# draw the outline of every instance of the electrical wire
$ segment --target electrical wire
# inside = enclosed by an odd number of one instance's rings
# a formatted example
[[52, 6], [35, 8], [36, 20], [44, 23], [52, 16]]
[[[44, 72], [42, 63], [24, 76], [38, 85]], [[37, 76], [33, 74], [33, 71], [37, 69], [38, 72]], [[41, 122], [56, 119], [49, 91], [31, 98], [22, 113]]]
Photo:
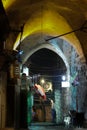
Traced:
[[36, 76], [37, 75], [38, 77], [38, 75], [42, 77], [61, 77], [63, 75], [48, 75], [40, 74], [32, 73], [30, 70], [30, 73]]
[[56, 70], [62, 71], [66, 71], [66, 69], [61, 69], [54, 67], [31, 67], [28, 69], [33, 70], [46, 71], [58, 71]]

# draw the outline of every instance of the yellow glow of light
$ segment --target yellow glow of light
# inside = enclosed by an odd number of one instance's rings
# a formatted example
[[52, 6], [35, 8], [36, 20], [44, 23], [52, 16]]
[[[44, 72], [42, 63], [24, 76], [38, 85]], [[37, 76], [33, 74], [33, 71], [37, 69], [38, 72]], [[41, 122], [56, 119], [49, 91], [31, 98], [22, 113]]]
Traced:
[[45, 80], [43, 79], [41, 79], [41, 83], [44, 84], [45, 82]]
[[[62, 33], [66, 31], [64, 30], [69, 31], [71, 30], [67, 23], [65, 22], [67, 21], [64, 21], [63, 17], [62, 17], [55, 12], [48, 10], [50, 11], [44, 11], [43, 13], [43, 17], [41, 16], [40, 18], [40, 15], [37, 15], [32, 18], [31, 19], [30, 21], [29, 19], [25, 25], [22, 39], [23, 39], [29, 35], [33, 34], [37, 32], [39, 33], [40, 32], [44, 32], [51, 35], [57, 35]], [[20, 38], [20, 34], [19, 37], [18, 37], [16, 42], [14, 46], [14, 50], [18, 45], [19, 44], [18, 42]]]
[[[34, 16], [30, 19], [29, 19], [25, 25], [23, 35], [22, 40], [25, 38], [29, 35], [42, 32], [46, 34], [47, 34], [51, 35], [56, 36], [72, 31], [71, 27], [69, 25], [65, 19], [61, 16], [58, 13], [58, 12], [51, 10], [53, 11], [49, 10], [45, 10], [44, 12], [43, 10], [43, 15], [37, 14], [35, 15], [34, 13]], [[74, 33], [70, 34], [69, 36], [69, 34], [64, 36], [63, 38], [65, 38], [70, 44], [74, 44], [74, 48], [75, 47], [79, 50], [77, 50], [80, 54], [81, 52], [81, 56], [83, 54], [80, 44]], [[12, 49], [16, 49], [19, 43], [19, 41], [20, 37], [18, 37], [15, 44], [14, 43], [14, 48]]]
[[2, 0], [2, 3], [5, 9], [9, 8], [16, 0]]

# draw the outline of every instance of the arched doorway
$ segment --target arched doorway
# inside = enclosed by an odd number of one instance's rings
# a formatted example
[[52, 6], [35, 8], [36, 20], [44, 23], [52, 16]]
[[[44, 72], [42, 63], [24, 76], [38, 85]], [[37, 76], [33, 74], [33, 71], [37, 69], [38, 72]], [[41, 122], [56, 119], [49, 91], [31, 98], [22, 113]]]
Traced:
[[[67, 70], [65, 64], [61, 58], [61, 57], [56, 54], [56, 53], [51, 50], [46, 48], [41, 48], [43, 49], [40, 49], [31, 55], [25, 63], [29, 68], [29, 74], [32, 78], [33, 85], [34, 84], [39, 84], [44, 88], [46, 95], [46, 99], [44, 102], [38, 94], [33, 94], [34, 99], [33, 100], [33, 107], [34, 112], [36, 112], [37, 117], [33, 120], [31, 121], [36, 122], [52, 122], [52, 109], [54, 109], [54, 105], [52, 104], [52, 100], [55, 104], [55, 90], [60, 90], [61, 92], [61, 88], [62, 76], [65, 75], [66, 75]], [[45, 82], [42, 83], [41, 81], [43, 78]], [[62, 98], [58, 97], [60, 98], [59, 100]], [[38, 76], [39, 74], [39, 78]], [[61, 94], [60, 95], [61, 97]], [[56, 120], [55, 121], [56, 123]]]

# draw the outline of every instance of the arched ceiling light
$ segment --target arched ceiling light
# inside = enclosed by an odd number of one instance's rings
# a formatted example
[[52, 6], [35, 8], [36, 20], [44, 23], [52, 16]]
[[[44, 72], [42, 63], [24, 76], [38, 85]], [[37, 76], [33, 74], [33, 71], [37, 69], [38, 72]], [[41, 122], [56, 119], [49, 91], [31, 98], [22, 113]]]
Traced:
[[52, 37], [48, 39], [45, 40], [47, 41], [58, 38], [59, 37], [70, 34], [71, 33], [78, 31], [81, 31], [87, 33], [87, 20], [83, 23], [85, 24], [81, 24], [83, 25], [77, 29], [73, 30], [74, 31], [67, 32], [63, 34], [53, 37]]

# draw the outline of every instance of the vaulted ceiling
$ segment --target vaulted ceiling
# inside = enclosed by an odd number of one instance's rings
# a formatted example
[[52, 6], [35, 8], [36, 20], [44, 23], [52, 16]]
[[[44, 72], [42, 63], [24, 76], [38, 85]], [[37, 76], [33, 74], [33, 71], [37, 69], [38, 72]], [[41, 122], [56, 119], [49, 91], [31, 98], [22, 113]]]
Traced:
[[[22, 49], [25, 51], [26, 55], [29, 53], [29, 49], [31, 49], [40, 44], [40, 45], [50, 41], [51, 40], [46, 41], [47, 39], [64, 34], [69, 32], [73, 32], [66, 35], [62, 36], [61, 37], [75, 47], [79, 55], [83, 58], [84, 58], [84, 55], [87, 60], [87, 22], [86, 24], [87, 16], [87, 0], [2, 0], [3, 5], [6, 15], [8, 19], [10, 28], [9, 35], [6, 40], [6, 48], [9, 49], [17, 49], [18, 46], [21, 42]], [[21, 36], [19, 34], [21, 31], [22, 37], [20, 42], [20, 38]], [[76, 30], [78, 31], [73, 31]]]

